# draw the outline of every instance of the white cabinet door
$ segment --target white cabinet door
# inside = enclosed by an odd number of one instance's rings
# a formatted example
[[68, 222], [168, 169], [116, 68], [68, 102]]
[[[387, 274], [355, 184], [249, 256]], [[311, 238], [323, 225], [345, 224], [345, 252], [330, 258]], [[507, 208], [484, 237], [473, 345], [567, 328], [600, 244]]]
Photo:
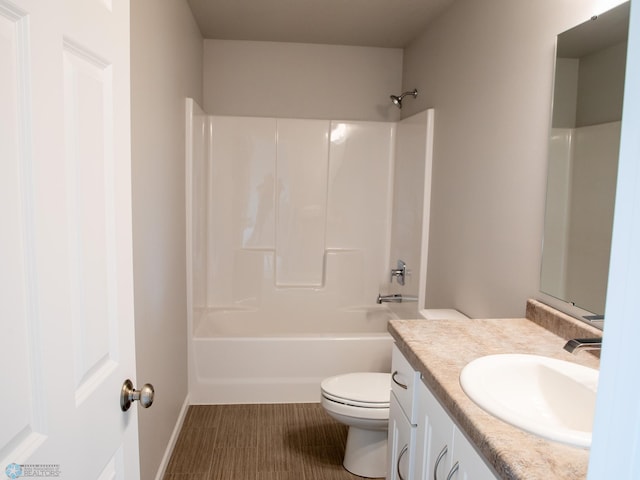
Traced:
[[0, 286], [0, 383], [4, 386], [0, 414], [0, 469], [11, 477], [47, 476], [68, 479], [139, 478], [136, 407], [123, 414], [118, 401], [122, 383], [128, 377], [135, 380], [133, 308], [130, 172], [129, 36], [129, 0], [0, 0], [0, 216], [2, 220]]
[[[484, 462], [481, 457], [459, 429], [455, 428], [453, 440], [454, 450], [454, 454], [452, 459], [454, 464], [458, 463], [458, 468], [454, 475], [450, 476], [450, 480], [496, 480], [496, 477], [488, 466]], [[448, 478], [446, 477], [437, 477], [440, 478]]]
[[437, 472], [437, 479], [445, 479], [452, 465], [452, 445], [454, 425], [447, 413], [441, 406], [425, 385], [420, 382], [416, 390], [416, 406], [418, 417], [418, 423], [416, 437], [416, 480], [432, 480]]
[[391, 393], [390, 406], [388, 451], [388, 469], [387, 480], [413, 480], [414, 463], [413, 459], [414, 455], [415, 439], [415, 426], [410, 423], [403, 411], [394, 393]]
[[416, 390], [416, 406], [418, 417], [418, 422], [416, 434], [415, 465], [415, 480], [496, 480], [494, 474], [474, 448], [458, 429], [449, 415], [434, 396], [424, 384], [420, 383]]

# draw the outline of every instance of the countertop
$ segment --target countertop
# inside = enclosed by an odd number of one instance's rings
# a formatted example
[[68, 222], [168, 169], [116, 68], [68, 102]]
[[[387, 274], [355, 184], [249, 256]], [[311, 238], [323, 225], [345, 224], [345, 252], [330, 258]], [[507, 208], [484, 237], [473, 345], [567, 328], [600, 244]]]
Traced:
[[504, 480], [563, 480], [586, 479], [589, 451], [546, 440], [512, 426], [488, 414], [467, 397], [459, 383], [459, 376], [463, 367], [472, 360], [487, 355], [505, 353], [523, 353], [543, 355], [598, 368], [600, 359], [584, 350], [574, 355], [564, 351], [563, 346], [568, 338], [601, 336], [601, 331], [560, 313], [534, 300], [527, 302], [527, 318], [455, 320], [391, 320], [389, 330], [397, 345], [414, 369], [421, 372], [423, 380], [497, 474]]

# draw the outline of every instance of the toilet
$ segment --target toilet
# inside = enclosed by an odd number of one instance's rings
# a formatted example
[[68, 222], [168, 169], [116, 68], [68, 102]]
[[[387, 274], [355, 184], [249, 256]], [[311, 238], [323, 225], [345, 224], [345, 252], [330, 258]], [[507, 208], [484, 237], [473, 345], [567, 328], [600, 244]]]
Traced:
[[388, 429], [391, 373], [362, 372], [345, 374], [327, 378], [321, 382], [321, 404], [330, 416], [349, 427], [343, 465], [349, 472], [362, 477], [374, 478], [385, 477], [386, 473], [387, 439]]
[[[321, 405], [331, 417], [349, 427], [343, 465], [349, 472], [362, 477], [373, 478], [385, 477], [387, 472], [387, 444], [391, 377], [391, 373], [360, 372], [334, 376], [324, 379], [321, 383]], [[427, 320], [454, 319], [465, 320], [469, 318], [455, 309], [430, 309], [419, 312]]]

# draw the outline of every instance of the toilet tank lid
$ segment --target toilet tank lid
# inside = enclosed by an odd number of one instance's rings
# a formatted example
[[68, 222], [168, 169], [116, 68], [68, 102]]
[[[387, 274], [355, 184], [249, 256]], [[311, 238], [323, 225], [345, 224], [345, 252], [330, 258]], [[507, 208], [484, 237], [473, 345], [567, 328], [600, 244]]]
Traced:
[[470, 318], [458, 311], [454, 309], [424, 309], [420, 310], [420, 314], [426, 319], [433, 320], [467, 320]]

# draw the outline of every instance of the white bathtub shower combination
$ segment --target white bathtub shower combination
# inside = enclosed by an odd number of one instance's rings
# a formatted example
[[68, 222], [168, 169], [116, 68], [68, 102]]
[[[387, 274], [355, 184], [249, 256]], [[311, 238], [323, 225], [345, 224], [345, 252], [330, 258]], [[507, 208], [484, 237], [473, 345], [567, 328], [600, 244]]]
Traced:
[[207, 116], [190, 100], [187, 111], [188, 141], [188, 226], [190, 269], [190, 399], [191, 403], [254, 403], [319, 401], [319, 383], [324, 377], [353, 371], [389, 371], [391, 338], [387, 332], [387, 321], [394, 316], [384, 305], [375, 305], [376, 295], [389, 289], [394, 162], [396, 127], [394, 123]]

